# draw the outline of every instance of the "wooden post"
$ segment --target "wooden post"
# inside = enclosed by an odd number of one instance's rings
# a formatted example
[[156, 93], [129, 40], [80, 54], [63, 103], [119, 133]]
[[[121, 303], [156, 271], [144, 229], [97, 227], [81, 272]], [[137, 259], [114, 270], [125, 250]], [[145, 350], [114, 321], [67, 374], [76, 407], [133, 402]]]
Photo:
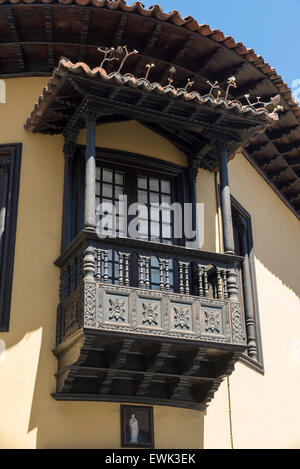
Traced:
[[10, 167], [9, 163], [5, 163], [0, 161], [0, 189], [1, 187], [0, 194], [0, 269], [1, 271], [2, 258], [3, 250], [4, 234], [6, 218], [8, 195], [9, 177], [9, 173]]
[[72, 213], [71, 209], [72, 187], [72, 181], [73, 159], [74, 153], [76, 146], [76, 140], [78, 131], [71, 131], [65, 138], [65, 143], [63, 148], [65, 161], [64, 176], [63, 210], [62, 231], [61, 246], [61, 250], [65, 249], [68, 244], [72, 241]]
[[243, 290], [244, 300], [245, 320], [246, 324], [248, 347], [248, 353], [250, 357], [256, 360], [258, 359], [257, 350], [257, 346], [256, 327], [254, 311], [252, 292], [250, 271], [249, 260], [249, 256], [247, 236], [247, 221], [243, 217], [239, 217], [239, 231], [242, 254], [244, 257], [242, 268]]
[[228, 153], [226, 144], [219, 144], [218, 147], [219, 151], [220, 175], [221, 203], [222, 221], [223, 231], [224, 249], [225, 253], [232, 254], [234, 253], [234, 244], [233, 235], [232, 220], [231, 203], [229, 183], [228, 168], [227, 153]]
[[197, 247], [199, 247], [198, 221], [197, 218], [197, 182], [198, 168], [191, 165], [188, 171], [188, 180], [189, 184], [188, 191], [189, 201], [192, 205], [192, 219], [191, 221], [192, 229], [196, 234], [195, 239], [186, 241], [186, 246], [195, 247], [195, 242]]
[[85, 206], [84, 217], [84, 228], [90, 230], [94, 231], [96, 226], [95, 201], [95, 197], [96, 185], [95, 181], [96, 175], [96, 166], [95, 143], [95, 132], [97, 115], [93, 112], [88, 110], [85, 115], [86, 125], [86, 161], [85, 184], [85, 201], [84, 208]]

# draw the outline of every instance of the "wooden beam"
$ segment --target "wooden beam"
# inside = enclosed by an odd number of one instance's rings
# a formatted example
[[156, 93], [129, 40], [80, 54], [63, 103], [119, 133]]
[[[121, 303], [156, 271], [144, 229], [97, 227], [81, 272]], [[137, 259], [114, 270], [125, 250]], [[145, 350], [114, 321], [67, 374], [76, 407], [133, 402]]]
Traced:
[[182, 395], [183, 393], [186, 389], [187, 388], [191, 387], [191, 386], [190, 382], [189, 384], [190, 378], [189, 376], [181, 376], [177, 381], [170, 385], [172, 389], [170, 395], [170, 399], [175, 400], [181, 400]]
[[190, 356], [189, 359], [183, 359], [183, 370], [182, 370], [184, 375], [189, 376], [195, 375], [200, 369], [203, 362], [204, 361], [208, 362], [207, 361], [209, 360], [205, 359], [206, 353], [207, 351], [203, 348], [200, 347], [197, 352], [192, 359]]
[[295, 131], [299, 130], [299, 129], [298, 125], [293, 126], [288, 128], [286, 127], [266, 130], [266, 133], [269, 139], [273, 141], [276, 140], [281, 140], [281, 139], [289, 136]]
[[134, 74], [135, 76], [140, 77], [145, 67], [149, 61], [149, 57], [145, 57], [150, 54], [154, 47], [159, 37], [159, 35], [162, 29], [162, 24], [160, 23], [156, 23], [149, 38], [145, 48], [143, 50], [141, 55], [141, 51], [139, 51], [140, 55], [140, 59], [135, 69]]
[[48, 51], [48, 69], [51, 70], [54, 68], [54, 53], [53, 36], [53, 32], [52, 11], [52, 7], [49, 5], [44, 6], [45, 25], [46, 39], [48, 43], [47, 47]]
[[229, 77], [233, 76], [237, 79], [239, 74], [249, 65], [245, 62], [241, 62], [237, 64], [228, 68], [226, 68], [220, 71], [214, 78], [215, 80], [219, 81], [220, 88], [225, 91], [225, 90], [227, 86], [227, 82]]
[[14, 17], [13, 10], [11, 6], [6, 6], [1, 8], [5, 9], [4, 10], [9, 27], [14, 43], [19, 71], [24, 71], [25, 69], [25, 61], [21, 43]]
[[89, 25], [91, 13], [91, 9], [85, 9], [82, 21], [80, 37], [80, 44], [78, 56], [78, 60], [79, 62], [83, 62], [85, 58], [86, 52], [86, 44], [88, 36]]
[[212, 65], [215, 64], [216, 60], [222, 55], [224, 51], [222, 47], [218, 45], [213, 52], [208, 55], [201, 58], [201, 65], [196, 69], [195, 74], [196, 78], [199, 74], [200, 75], [204, 76], [206, 72], [210, 70]]
[[138, 386], [136, 394], [139, 396], [144, 396], [146, 395], [150, 385], [156, 372], [160, 370], [164, 364], [167, 357], [168, 357], [171, 346], [169, 343], [160, 345], [160, 350], [151, 356], [150, 363], [147, 368], [147, 375], [144, 375]]
[[128, 21], [128, 15], [124, 14], [122, 14], [116, 31], [115, 36], [113, 40], [112, 46], [115, 48], [119, 46], [122, 46], [122, 42], [124, 34]]
[[105, 377], [101, 383], [99, 391], [102, 394], [109, 394], [110, 389], [111, 385], [117, 374], [119, 369], [124, 365], [127, 360], [128, 354], [134, 342], [134, 339], [124, 339], [124, 340], [120, 348], [115, 349], [110, 351], [111, 358], [110, 361], [110, 369], [107, 370]]
[[178, 49], [175, 55], [172, 59], [172, 62], [175, 64], [184, 57], [186, 53], [192, 44], [195, 38], [193, 34], [189, 34], [191, 35], [188, 35], [182, 46]]
[[[234, 93], [237, 98], [243, 99], [243, 98], [245, 94], [249, 94], [251, 97], [250, 101], [255, 101], [255, 98], [259, 95], [257, 94], [259, 89], [262, 86], [266, 80], [266, 77], [262, 77], [256, 80], [252, 81], [251, 81], [245, 84], [241, 87], [237, 87], [236, 92]], [[245, 103], [246, 105], [246, 100]]]

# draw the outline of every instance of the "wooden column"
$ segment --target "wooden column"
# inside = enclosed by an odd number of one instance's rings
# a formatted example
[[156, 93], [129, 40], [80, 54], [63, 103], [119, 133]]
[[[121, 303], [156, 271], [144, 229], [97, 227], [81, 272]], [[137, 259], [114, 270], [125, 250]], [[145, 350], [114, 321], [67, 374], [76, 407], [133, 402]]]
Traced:
[[228, 154], [227, 145], [222, 143], [218, 145], [219, 155], [220, 186], [222, 222], [223, 229], [224, 251], [225, 253], [232, 254], [234, 253], [234, 246], [233, 233], [232, 222], [231, 201], [229, 184], [228, 167], [228, 163], [227, 158]]
[[77, 131], [72, 131], [65, 137], [64, 152], [65, 163], [64, 174], [64, 182], [63, 205], [63, 212], [62, 231], [61, 250], [65, 249], [68, 244], [72, 241], [72, 212], [71, 208], [72, 194], [72, 181], [73, 163], [73, 159], [74, 153], [76, 146]]
[[96, 226], [95, 203], [95, 197], [96, 185], [95, 181], [96, 175], [96, 167], [95, 132], [97, 116], [94, 112], [88, 110], [85, 115], [86, 125], [86, 157], [85, 180], [85, 192], [84, 215], [84, 228], [90, 230], [94, 231]]
[[6, 160], [3, 159], [2, 162], [0, 159], [0, 277], [1, 279], [2, 262], [4, 235], [7, 208], [8, 196], [9, 179], [10, 163]]
[[249, 254], [247, 236], [248, 231], [247, 226], [247, 221], [243, 217], [239, 217], [238, 221], [239, 223], [239, 234], [241, 246], [241, 253], [244, 258], [242, 269], [243, 290], [245, 318], [247, 335], [248, 349], [248, 353], [250, 357], [256, 360], [258, 359], [257, 350], [257, 345], [256, 326], [252, 293], [251, 279], [249, 261]]
[[187, 240], [186, 246], [193, 245], [190, 247], [195, 247], [195, 243], [198, 243], [196, 247], [200, 247], [198, 245], [199, 234], [198, 233], [197, 207], [197, 182], [198, 168], [191, 166], [188, 170], [188, 202], [192, 204], [192, 230], [196, 232], [196, 237], [193, 241]]

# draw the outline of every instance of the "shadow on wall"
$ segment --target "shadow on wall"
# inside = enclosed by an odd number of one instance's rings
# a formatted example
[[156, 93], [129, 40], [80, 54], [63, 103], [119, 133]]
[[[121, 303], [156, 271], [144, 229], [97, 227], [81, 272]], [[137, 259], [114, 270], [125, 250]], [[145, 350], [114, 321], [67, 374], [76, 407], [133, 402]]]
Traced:
[[[263, 179], [251, 165], [242, 154], [235, 156], [235, 159], [229, 163], [231, 192], [237, 200], [250, 214], [252, 219], [252, 223], [254, 244], [254, 254], [256, 258], [270, 273], [278, 278], [284, 285], [290, 289], [300, 298], [300, 284], [299, 280], [300, 274], [300, 222], [295, 216], [279, 198], [273, 190]], [[264, 287], [263, 279], [257, 278], [258, 284], [259, 289]], [[261, 285], [259, 285], [259, 280], [262, 280]], [[274, 296], [276, 296], [276, 291], [274, 291]]]

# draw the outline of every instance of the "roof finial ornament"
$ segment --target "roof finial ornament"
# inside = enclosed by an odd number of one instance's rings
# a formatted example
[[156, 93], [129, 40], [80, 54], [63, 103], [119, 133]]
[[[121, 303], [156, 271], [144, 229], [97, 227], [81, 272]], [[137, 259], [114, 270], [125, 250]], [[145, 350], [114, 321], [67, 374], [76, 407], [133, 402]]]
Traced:
[[152, 64], [147, 64], [146, 67], [147, 70], [146, 71], [145, 80], [148, 80], [149, 74], [152, 68], [155, 68], [155, 64], [151, 63]]
[[189, 88], [193, 87], [193, 86], [195, 82], [191, 80], [190, 79], [189, 77], [186, 85], [184, 89], [187, 91]]
[[283, 111], [283, 107], [279, 104], [281, 98], [279, 94], [272, 97], [270, 102], [263, 102], [261, 101], [261, 97], [257, 97], [256, 100], [258, 100], [254, 103], [251, 103], [249, 94], [244, 95], [244, 96], [247, 101], [249, 105], [257, 110], [262, 109], [268, 109], [268, 107], [272, 106], [274, 107], [273, 112], [274, 113], [278, 112], [279, 111]]
[[170, 73], [170, 75], [167, 80], [168, 80], [168, 83], [170, 87], [174, 81], [173, 78], [173, 76], [176, 72], [176, 68], [173, 66], [172, 66], [169, 71]]
[[127, 46], [123, 46], [123, 48], [119, 48], [119, 46], [117, 50], [122, 50], [122, 54], [125, 50], [125, 55], [121, 63], [119, 68], [118, 68], [117, 72], [120, 73], [126, 61], [129, 57], [129, 56], [134, 55], [140, 53], [136, 50], [134, 50], [130, 52], [128, 52]]
[[221, 93], [220, 87], [218, 81], [216, 81], [213, 83], [211, 83], [208, 79], [207, 82], [211, 87], [210, 90], [208, 94], [214, 98], [215, 98], [213, 94], [213, 93], [215, 89], [218, 90], [217, 93], [216, 99], [217, 97], [218, 99]]
[[110, 48], [106, 47], [103, 49], [100, 47], [96, 50], [104, 54], [104, 57], [100, 65], [100, 68], [103, 68], [105, 62], [115, 61], [119, 61], [119, 58], [115, 55], [118, 54], [117, 50], [114, 50], [116, 49], [112, 47]]
[[228, 100], [229, 91], [231, 87], [236, 88], [237, 88], [236, 80], [235, 76], [233, 76], [229, 78], [228, 77], [227, 86], [228, 84], [225, 95], [225, 100]]

